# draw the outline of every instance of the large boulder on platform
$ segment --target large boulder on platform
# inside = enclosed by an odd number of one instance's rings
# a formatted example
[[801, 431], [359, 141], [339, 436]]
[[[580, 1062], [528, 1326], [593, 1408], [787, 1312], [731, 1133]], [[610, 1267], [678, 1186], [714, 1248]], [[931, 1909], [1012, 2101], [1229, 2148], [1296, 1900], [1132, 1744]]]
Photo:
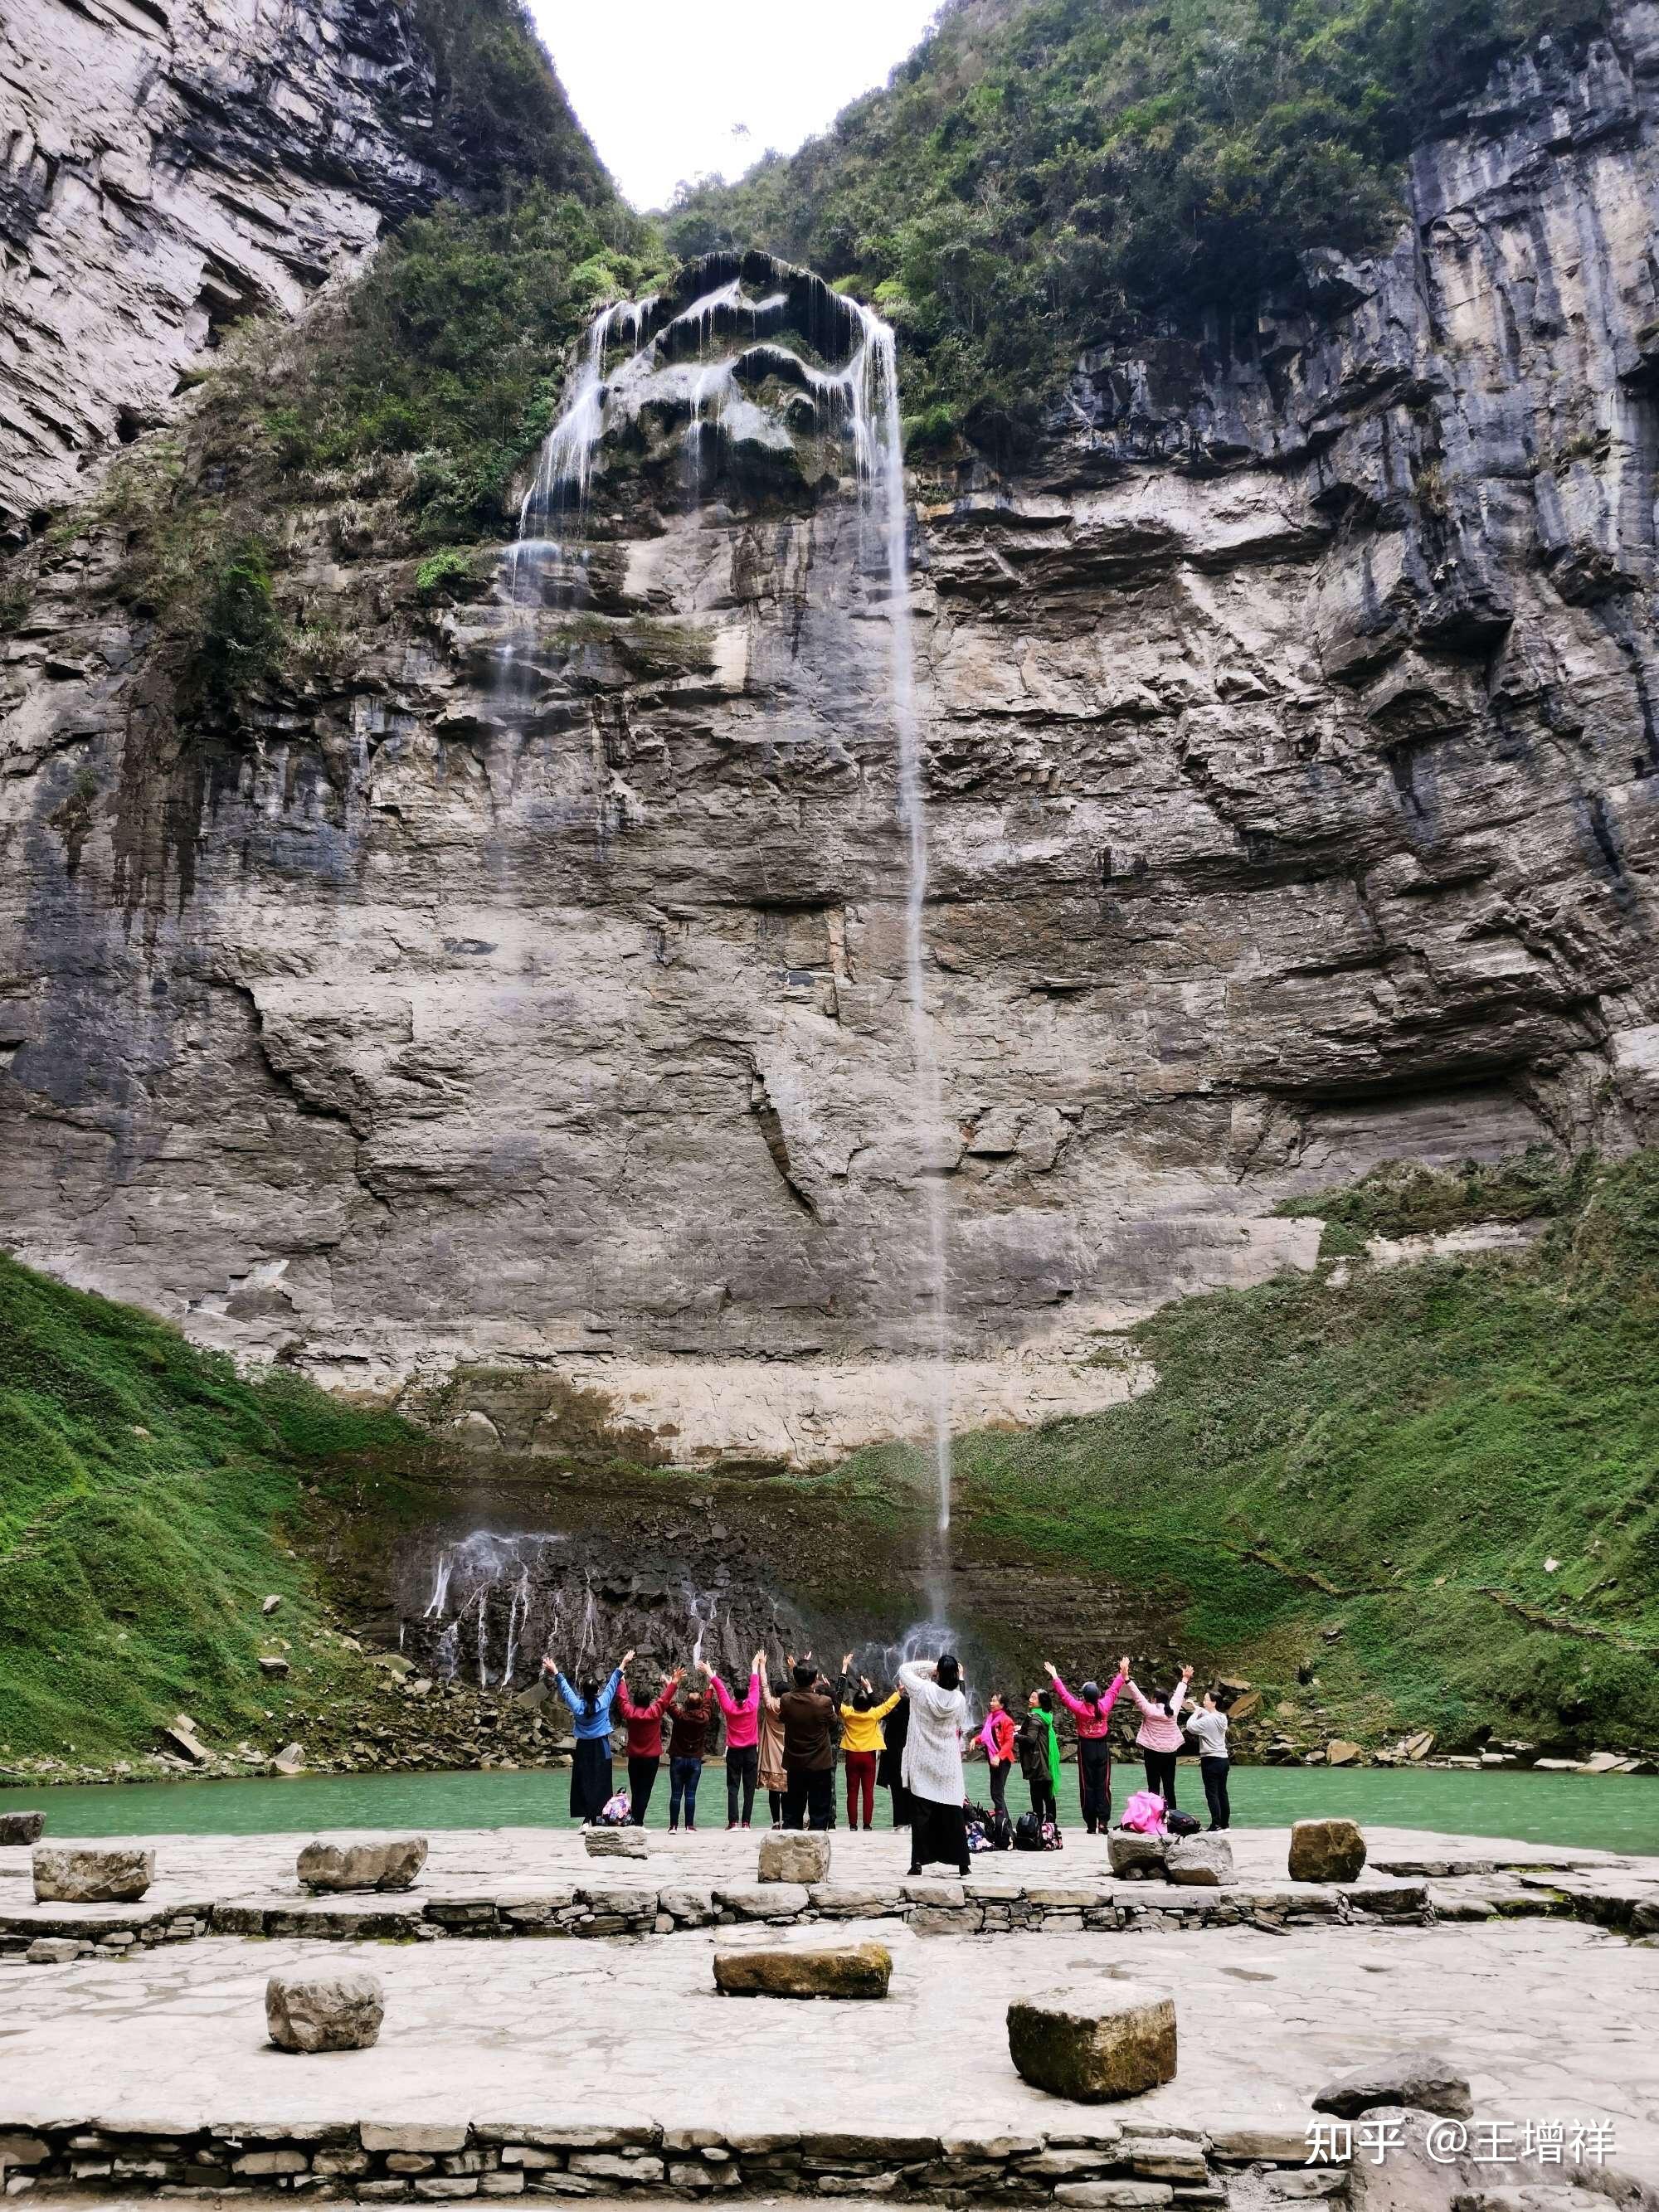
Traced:
[[1176, 2022], [1173, 1996], [1159, 1989], [1128, 1981], [1106, 1980], [1014, 2000], [1007, 2008], [1010, 2055], [1021, 2078], [1047, 2093], [1077, 2101], [1098, 2102], [1139, 2095], [1173, 2079], [1177, 2069]]
[[627, 1826], [591, 1826], [583, 1831], [584, 1849], [590, 1858], [601, 1859], [618, 1858], [643, 1859], [648, 1856], [650, 1848], [646, 1830], [641, 1827]]
[[44, 1832], [45, 1815], [37, 1810], [0, 1814], [0, 1847], [27, 1847], [37, 1842]]
[[36, 1844], [33, 1855], [33, 1893], [37, 1901], [74, 1903], [131, 1902], [143, 1898], [155, 1879], [155, 1850], [125, 1845], [100, 1846]]
[[1164, 1859], [1164, 1874], [1171, 1882], [1185, 1886], [1217, 1887], [1234, 1881], [1234, 1864], [1230, 1842], [1224, 1834], [1208, 1833], [1170, 1839]]
[[1408, 2050], [1358, 2067], [1330, 2081], [1313, 2099], [1314, 2109], [1351, 2120], [1380, 2106], [1406, 2107], [1459, 2119], [1470, 2118], [1474, 2110], [1471, 2085], [1443, 2056], [1427, 2049]]
[[295, 1870], [302, 1886], [317, 1892], [404, 1891], [412, 1887], [428, 1856], [428, 1842], [422, 1836], [339, 1845], [314, 1841], [301, 1850]]
[[1115, 1827], [1109, 1832], [1108, 1839], [1110, 1869], [1114, 1877], [1126, 1879], [1156, 1879], [1164, 1874], [1170, 1838], [1149, 1836], [1135, 1832]]
[[827, 1832], [810, 1831], [772, 1831], [763, 1835], [759, 1844], [758, 1874], [762, 1882], [787, 1882], [811, 1885], [829, 1880], [831, 1860], [830, 1839]]
[[1356, 1880], [1365, 1867], [1367, 1853], [1364, 1835], [1356, 1823], [1346, 1818], [1298, 1820], [1292, 1826], [1287, 1866], [1291, 1880], [1311, 1882], [1346, 1882]]
[[266, 2019], [270, 2042], [285, 2051], [306, 2053], [369, 2048], [377, 2042], [384, 2018], [384, 1991], [378, 1977], [359, 1969], [332, 1972], [283, 1973], [270, 1977], [266, 1988]]
[[886, 1996], [891, 1975], [891, 1954], [884, 1944], [866, 1942], [805, 1948], [730, 1949], [715, 1951], [714, 1963], [716, 1987], [725, 1995], [873, 1999]]

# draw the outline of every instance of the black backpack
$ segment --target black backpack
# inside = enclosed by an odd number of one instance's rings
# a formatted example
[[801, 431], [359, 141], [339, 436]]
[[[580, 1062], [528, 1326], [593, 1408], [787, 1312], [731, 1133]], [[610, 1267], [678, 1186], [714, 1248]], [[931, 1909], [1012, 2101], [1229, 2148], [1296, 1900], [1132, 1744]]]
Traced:
[[1034, 1813], [1029, 1811], [1022, 1814], [1013, 1825], [1012, 1844], [1014, 1850], [1026, 1851], [1041, 1851], [1046, 1848], [1042, 1832], [1043, 1825]]
[[993, 1850], [1006, 1850], [1014, 1847], [1015, 1840], [1014, 1826], [1005, 1808], [993, 1811], [985, 1825], [985, 1834]]
[[1202, 1826], [1200, 1821], [1193, 1816], [1173, 1808], [1165, 1815], [1165, 1830], [1170, 1837], [1184, 1837], [1198, 1833]]

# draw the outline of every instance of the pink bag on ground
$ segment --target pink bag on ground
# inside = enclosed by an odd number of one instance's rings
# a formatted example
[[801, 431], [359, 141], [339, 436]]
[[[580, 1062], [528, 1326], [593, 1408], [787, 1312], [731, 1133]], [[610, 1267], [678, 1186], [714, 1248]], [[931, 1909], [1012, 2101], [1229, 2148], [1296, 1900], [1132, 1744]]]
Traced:
[[1125, 1808], [1121, 1824], [1125, 1830], [1150, 1836], [1162, 1837], [1164, 1833], [1165, 1804], [1160, 1794], [1143, 1790], [1132, 1794]]

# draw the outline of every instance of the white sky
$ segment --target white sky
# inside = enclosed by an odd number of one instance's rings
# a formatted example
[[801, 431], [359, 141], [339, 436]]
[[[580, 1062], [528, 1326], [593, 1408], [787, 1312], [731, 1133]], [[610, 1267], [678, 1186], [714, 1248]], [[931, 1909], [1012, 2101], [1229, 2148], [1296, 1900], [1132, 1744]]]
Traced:
[[665, 205], [678, 181], [708, 172], [734, 179], [769, 147], [787, 153], [826, 126], [848, 102], [878, 84], [915, 46], [939, 4], [937, 0], [530, 0], [531, 8], [579, 118], [623, 193], [641, 209]]

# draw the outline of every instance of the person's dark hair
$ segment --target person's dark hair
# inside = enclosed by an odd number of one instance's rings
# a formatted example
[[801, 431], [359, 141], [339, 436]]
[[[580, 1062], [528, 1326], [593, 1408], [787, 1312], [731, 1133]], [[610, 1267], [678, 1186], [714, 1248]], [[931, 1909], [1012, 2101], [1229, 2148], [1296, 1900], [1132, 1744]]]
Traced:
[[1047, 1689], [1038, 1692], [1037, 1701], [1040, 1708], [1045, 1712], [1053, 1712], [1054, 1700], [1052, 1692]]
[[854, 1710], [862, 1712], [870, 1711], [874, 1704], [872, 1693], [860, 1687], [854, 1695], [851, 1701]]
[[811, 1664], [797, 1663], [793, 1670], [793, 1683], [797, 1689], [805, 1691], [811, 1688], [816, 1679], [816, 1670]]
[[597, 1711], [600, 1684], [597, 1677], [588, 1674], [581, 1677], [577, 1686], [584, 1707], [584, 1717], [590, 1716]]
[[1098, 1711], [1101, 1693], [1098, 1683], [1091, 1680], [1085, 1682], [1081, 1686], [1079, 1695], [1082, 1701]]
[[768, 1677], [768, 1686], [770, 1695], [775, 1698], [780, 1698], [789, 1687], [788, 1679], [781, 1673], [773, 1672]]
[[961, 1679], [961, 1669], [959, 1661], [954, 1654], [947, 1653], [940, 1656], [936, 1664], [936, 1679], [940, 1687], [948, 1691], [957, 1688]]

